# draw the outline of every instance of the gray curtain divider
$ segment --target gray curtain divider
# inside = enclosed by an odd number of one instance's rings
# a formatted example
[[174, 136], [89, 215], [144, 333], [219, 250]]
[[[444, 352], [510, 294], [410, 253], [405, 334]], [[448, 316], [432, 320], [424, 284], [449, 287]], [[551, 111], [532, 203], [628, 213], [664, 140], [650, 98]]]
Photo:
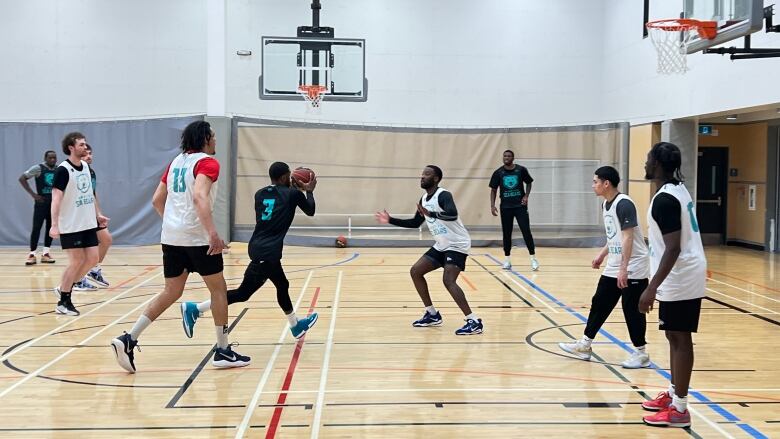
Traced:
[[[85, 135], [94, 152], [94, 167], [97, 177], [97, 193], [103, 212], [112, 219], [109, 225], [115, 244], [143, 245], [159, 243], [161, 222], [151, 205], [151, 197], [168, 163], [178, 153], [181, 133], [185, 126], [194, 120], [202, 120], [202, 116], [157, 119], [97, 122], [41, 123], [0, 123], [0, 149], [3, 155], [1, 180], [4, 186], [0, 196], [1, 214], [0, 245], [28, 245], [32, 225], [33, 201], [17, 182], [19, 176], [31, 166], [42, 162], [45, 150], [57, 151], [58, 163], [66, 159], [61, 148], [61, 140], [67, 132], [78, 131]], [[30, 180], [31, 187], [35, 188], [34, 180]], [[39, 242], [43, 244], [43, 230]]]

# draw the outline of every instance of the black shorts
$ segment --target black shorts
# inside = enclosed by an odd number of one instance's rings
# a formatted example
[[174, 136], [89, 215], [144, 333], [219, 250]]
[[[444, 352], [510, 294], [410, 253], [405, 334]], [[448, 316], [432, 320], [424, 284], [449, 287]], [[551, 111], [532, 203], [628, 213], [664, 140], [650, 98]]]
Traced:
[[659, 317], [659, 330], [689, 332], [693, 333], [697, 332], [700, 314], [702, 298], [678, 301], [659, 301], [658, 313]]
[[441, 252], [432, 247], [423, 255], [432, 261], [437, 268], [442, 267], [446, 264], [456, 265], [461, 271], [465, 271], [466, 261], [468, 255], [455, 251], [451, 251]]
[[221, 253], [213, 255], [207, 255], [209, 245], [187, 247], [162, 244], [164, 276], [166, 278], [172, 278], [180, 276], [185, 270], [190, 273], [198, 273], [202, 276], [207, 276], [219, 273], [223, 271], [223, 259]]
[[61, 233], [59, 238], [63, 250], [68, 249], [85, 248], [98, 246], [98, 240], [95, 228], [73, 233]]

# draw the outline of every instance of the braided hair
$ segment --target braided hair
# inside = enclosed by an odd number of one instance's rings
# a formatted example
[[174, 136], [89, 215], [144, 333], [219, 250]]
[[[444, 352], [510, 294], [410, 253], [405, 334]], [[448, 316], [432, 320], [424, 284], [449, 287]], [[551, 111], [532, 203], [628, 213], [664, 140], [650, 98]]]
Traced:
[[684, 181], [684, 177], [680, 170], [681, 166], [681, 153], [679, 148], [674, 144], [667, 142], [659, 142], [653, 146], [650, 152], [651, 156], [661, 167], [666, 175], [671, 175], [680, 182]]

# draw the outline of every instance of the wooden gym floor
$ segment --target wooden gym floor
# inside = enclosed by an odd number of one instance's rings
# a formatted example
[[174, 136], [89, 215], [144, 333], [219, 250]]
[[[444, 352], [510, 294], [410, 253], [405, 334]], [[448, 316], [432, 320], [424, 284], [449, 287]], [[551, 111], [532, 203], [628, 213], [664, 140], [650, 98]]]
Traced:
[[[459, 337], [453, 333], [464, 321], [441, 284], [439, 271], [428, 276], [434, 303], [442, 312], [445, 324], [436, 328], [413, 328], [410, 323], [423, 313], [407, 271], [425, 249], [338, 249], [287, 247], [284, 262], [291, 283], [290, 294], [301, 315], [312, 309], [320, 313], [319, 322], [303, 340], [295, 342], [276, 303], [273, 286], [267, 284], [248, 302], [231, 306], [231, 340], [241, 343], [236, 350], [253, 358], [251, 367], [216, 371], [209, 363], [214, 337], [210, 315], [198, 321], [193, 340], [183, 336], [178, 306], [169, 310], [142, 335], [136, 356], [137, 374], [128, 375], [116, 364], [108, 341], [128, 329], [163, 283], [160, 249], [153, 247], [112, 248], [103, 269], [113, 287], [90, 293], [74, 293], [74, 302], [82, 313], [78, 318], [55, 315], [53, 290], [66, 263], [60, 250], [56, 265], [24, 267], [25, 249], [0, 249], [0, 341], [3, 365], [0, 375], [0, 437], [234, 437], [240, 432], [252, 437], [537, 437], [780, 437], [780, 352], [774, 344], [780, 335], [780, 270], [773, 256], [761, 252], [725, 247], [707, 247], [710, 277], [698, 335], [691, 398], [693, 425], [689, 430], [655, 428], [642, 425], [640, 403], [667, 387], [668, 347], [653, 312], [648, 323], [649, 352], [658, 369], [624, 370], [618, 364], [627, 357], [628, 339], [620, 310], [615, 310], [595, 343], [593, 361], [578, 361], [559, 351], [556, 343], [580, 336], [599, 274], [589, 266], [596, 249], [539, 249], [540, 272], [529, 271], [525, 249], [515, 249], [515, 272], [504, 272], [499, 268], [500, 249], [474, 249], [460, 283], [486, 327], [483, 335]], [[228, 286], [239, 284], [247, 261], [245, 244], [235, 244], [225, 261]], [[199, 276], [192, 276], [185, 297], [193, 301], [208, 297]]]

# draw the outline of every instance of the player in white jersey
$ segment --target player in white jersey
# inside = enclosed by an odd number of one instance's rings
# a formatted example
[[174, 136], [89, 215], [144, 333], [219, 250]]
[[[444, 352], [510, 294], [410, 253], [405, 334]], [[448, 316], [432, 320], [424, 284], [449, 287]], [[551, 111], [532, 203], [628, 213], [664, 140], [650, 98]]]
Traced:
[[639, 225], [635, 206], [631, 198], [619, 192], [617, 188], [620, 178], [618, 171], [609, 165], [596, 169], [591, 189], [599, 196], [605, 198], [602, 207], [607, 243], [592, 262], [592, 268], [599, 269], [606, 257], [607, 262], [592, 300], [590, 311], [582, 339], [572, 343], [559, 343], [560, 348], [584, 360], [589, 360], [592, 354], [591, 343], [615, 307], [619, 299], [622, 299], [622, 309], [631, 340], [635, 348], [634, 353], [621, 364], [625, 368], [641, 368], [650, 366], [649, 356], [646, 352], [646, 316], [638, 310], [639, 297], [648, 285], [649, 270], [648, 249]]
[[680, 427], [690, 427], [690, 414], [687, 409], [687, 398], [694, 360], [692, 333], [697, 331], [702, 299], [705, 295], [706, 273], [706, 261], [692, 198], [682, 182], [680, 149], [675, 145], [664, 141], [654, 145], [648, 154], [645, 166], [646, 179], [651, 180], [658, 190], [651, 201], [647, 217], [649, 232], [651, 272], [652, 277], [647, 288], [642, 294], [639, 304], [640, 311], [646, 313], [652, 310], [655, 299], [659, 301], [659, 329], [664, 330], [670, 346], [671, 385], [668, 391], [660, 393], [657, 398], [642, 404], [643, 409], [659, 412], [642, 418], [649, 425]]
[[98, 260], [98, 241], [95, 229], [99, 225], [106, 226], [109, 219], [101, 214], [98, 203], [93, 194], [89, 165], [82, 160], [86, 153], [86, 140], [84, 135], [78, 132], [70, 132], [62, 141], [62, 150], [69, 158], [61, 163], [55, 172], [52, 196], [51, 214], [52, 222], [50, 233], [51, 238], [59, 238], [63, 249], [68, 254], [69, 263], [62, 275], [60, 285], [55, 291], [59, 298], [55, 311], [60, 314], [76, 316], [80, 313], [72, 303], [71, 296], [73, 284], [82, 278], [86, 273]]
[[190, 272], [196, 272], [200, 274], [211, 294], [211, 309], [217, 337], [217, 344], [212, 363], [217, 368], [241, 367], [250, 364], [250, 358], [234, 352], [228, 342], [227, 288], [223, 274], [222, 250], [227, 246], [217, 233], [212, 216], [213, 204], [216, 195], [220, 164], [211, 155], [215, 154], [216, 137], [208, 122], [196, 121], [187, 126], [181, 136], [181, 152], [169, 165], [153, 197], [153, 206], [163, 219], [161, 239], [165, 282], [165, 289], [155, 297], [138, 319], [130, 332], [113, 339], [111, 344], [119, 365], [130, 373], [135, 373], [134, 351], [140, 335], [148, 326], [181, 297]]
[[423, 169], [420, 186], [426, 191], [417, 203], [417, 211], [414, 218], [403, 220], [391, 217], [385, 209], [375, 215], [378, 222], [408, 228], [417, 228], [425, 221], [436, 243], [412, 266], [410, 273], [416, 289], [426, 309], [423, 317], [412, 324], [416, 327], [440, 326], [443, 321], [440, 314], [433, 305], [424, 275], [441, 267], [444, 269], [443, 284], [466, 317], [466, 325], [455, 331], [456, 335], [466, 335], [479, 334], [483, 332], [482, 320], [473, 313], [463, 291], [457, 284], [457, 279], [460, 273], [465, 270], [465, 264], [471, 244], [470, 236], [460, 219], [451, 193], [438, 186], [443, 176], [441, 169], [434, 165], [428, 165]]

